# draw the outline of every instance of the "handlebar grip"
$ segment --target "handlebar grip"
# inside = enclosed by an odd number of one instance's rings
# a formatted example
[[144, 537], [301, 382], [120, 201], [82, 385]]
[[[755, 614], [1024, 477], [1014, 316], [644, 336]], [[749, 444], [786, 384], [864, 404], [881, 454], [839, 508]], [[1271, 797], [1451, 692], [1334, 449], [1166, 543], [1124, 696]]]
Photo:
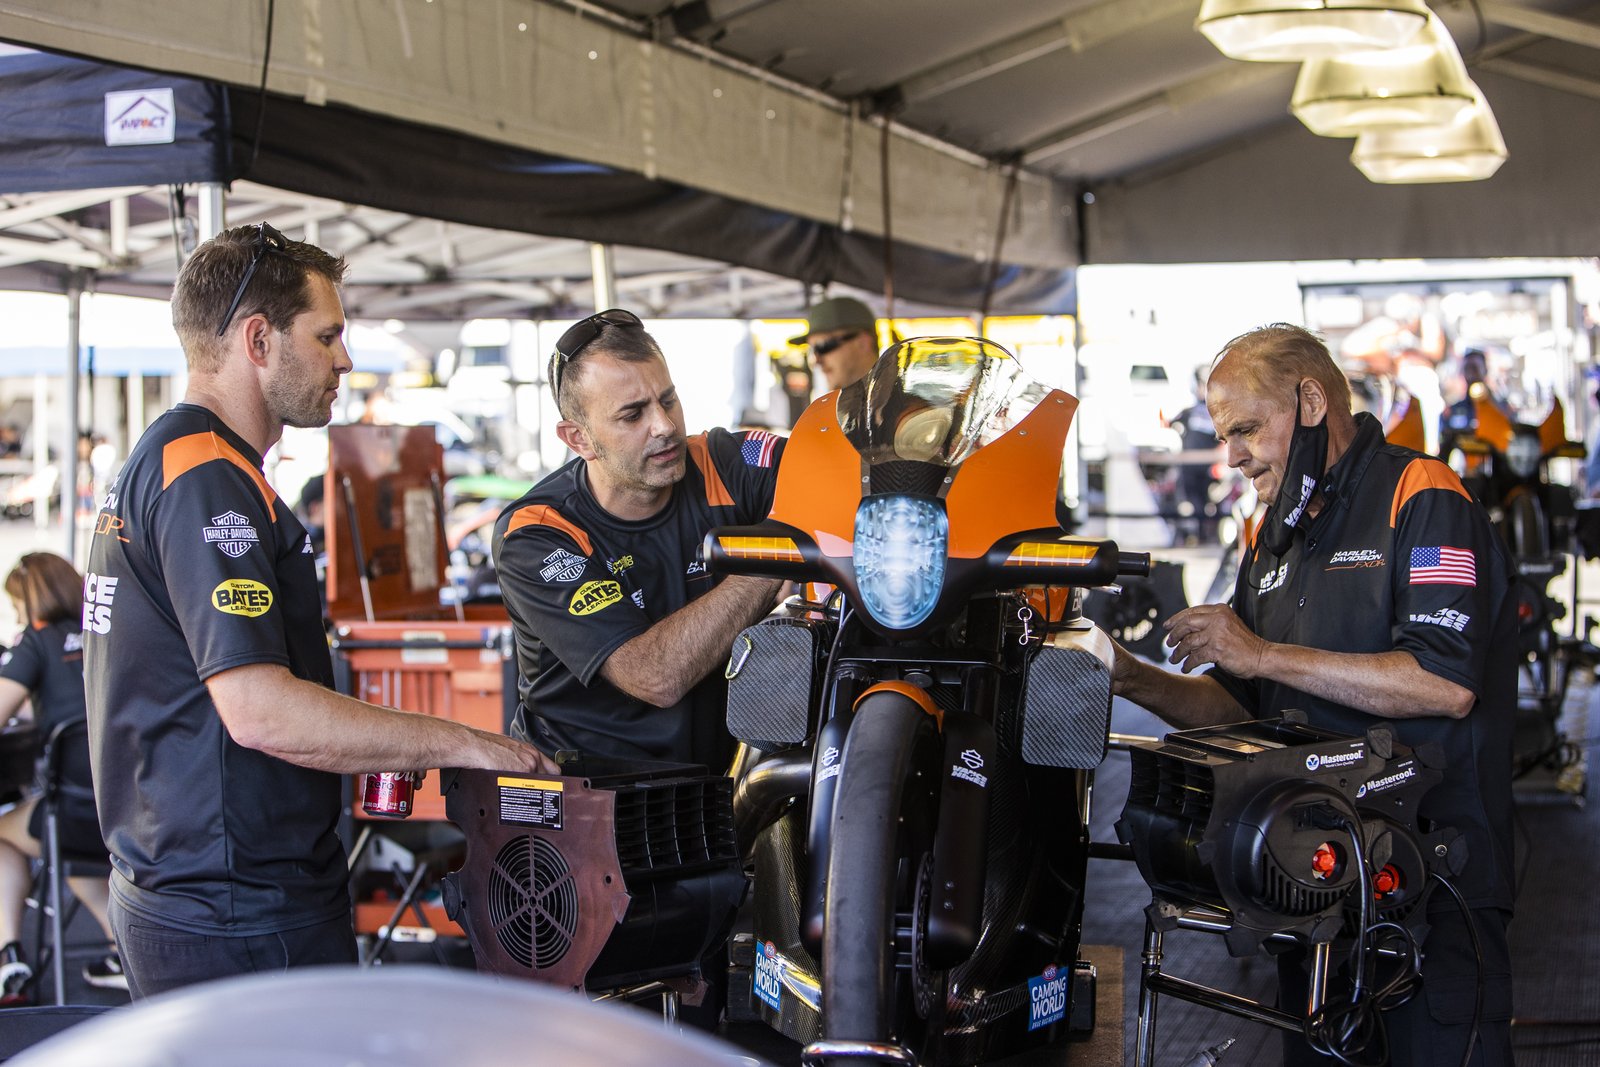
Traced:
[[1118, 576], [1125, 576], [1148, 577], [1151, 571], [1152, 560], [1151, 553], [1118, 551], [1118, 559], [1117, 572]]

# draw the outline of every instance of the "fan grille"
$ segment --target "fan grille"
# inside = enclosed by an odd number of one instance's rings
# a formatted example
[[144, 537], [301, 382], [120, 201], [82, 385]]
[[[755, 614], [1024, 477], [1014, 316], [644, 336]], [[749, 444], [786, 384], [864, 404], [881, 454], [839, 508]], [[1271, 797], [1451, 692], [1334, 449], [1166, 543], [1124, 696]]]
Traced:
[[573, 875], [560, 851], [541, 838], [525, 835], [508, 840], [494, 859], [488, 887], [488, 915], [498, 943], [518, 963], [536, 970], [551, 967], [562, 959], [573, 944], [579, 913], [578, 891]]

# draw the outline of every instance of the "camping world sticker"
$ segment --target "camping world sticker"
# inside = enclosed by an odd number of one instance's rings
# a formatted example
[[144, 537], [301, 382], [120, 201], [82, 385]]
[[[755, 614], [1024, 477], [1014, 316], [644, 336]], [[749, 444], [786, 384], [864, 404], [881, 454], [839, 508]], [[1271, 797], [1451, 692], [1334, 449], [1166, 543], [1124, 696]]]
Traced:
[[244, 555], [259, 539], [257, 532], [246, 516], [230, 511], [211, 519], [212, 524], [204, 529], [205, 543], [214, 544], [228, 557], [236, 559]]
[[1071, 976], [1070, 971], [1063, 971], [1054, 964], [1047, 966], [1041, 975], [1028, 979], [1029, 1005], [1029, 1032], [1055, 1023], [1063, 1019], [1066, 1011], [1068, 996], [1067, 986]]
[[757, 941], [756, 948], [753, 987], [756, 996], [770, 1008], [781, 1011], [781, 987], [780, 972], [782, 965], [778, 959], [773, 943], [769, 941]]

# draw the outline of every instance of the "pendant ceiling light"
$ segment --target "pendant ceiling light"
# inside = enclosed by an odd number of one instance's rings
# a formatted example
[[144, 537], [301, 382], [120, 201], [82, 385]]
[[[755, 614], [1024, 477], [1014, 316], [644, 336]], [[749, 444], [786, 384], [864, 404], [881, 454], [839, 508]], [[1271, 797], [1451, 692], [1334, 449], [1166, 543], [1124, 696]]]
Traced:
[[1430, 14], [1424, 0], [1203, 0], [1196, 26], [1223, 54], [1238, 60], [1265, 61], [1297, 61], [1354, 51], [1391, 48], [1405, 43], [1421, 31]]
[[1289, 108], [1314, 134], [1332, 137], [1353, 137], [1374, 128], [1410, 125], [1443, 125], [1472, 105], [1474, 89], [1453, 39], [1437, 19], [1430, 16], [1423, 30], [1407, 44], [1392, 49], [1354, 53], [1332, 58], [1308, 60], [1301, 68]]
[[1356, 167], [1372, 182], [1393, 184], [1484, 180], [1494, 174], [1509, 155], [1497, 123], [1486, 101], [1474, 85], [1475, 103], [1446, 125], [1400, 127], [1369, 131], [1358, 136], [1351, 158]]

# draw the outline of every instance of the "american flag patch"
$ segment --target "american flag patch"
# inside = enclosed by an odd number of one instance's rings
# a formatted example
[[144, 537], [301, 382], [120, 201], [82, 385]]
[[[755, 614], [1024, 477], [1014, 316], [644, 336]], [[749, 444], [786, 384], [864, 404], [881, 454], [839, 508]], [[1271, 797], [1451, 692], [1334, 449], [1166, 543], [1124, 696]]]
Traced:
[[769, 468], [772, 464], [775, 450], [779, 437], [769, 432], [760, 430], [747, 431], [740, 448], [741, 457], [747, 466]]
[[1475, 587], [1476, 581], [1474, 554], [1469, 550], [1444, 546], [1438, 547], [1419, 547], [1411, 549], [1409, 584], [1449, 584]]

